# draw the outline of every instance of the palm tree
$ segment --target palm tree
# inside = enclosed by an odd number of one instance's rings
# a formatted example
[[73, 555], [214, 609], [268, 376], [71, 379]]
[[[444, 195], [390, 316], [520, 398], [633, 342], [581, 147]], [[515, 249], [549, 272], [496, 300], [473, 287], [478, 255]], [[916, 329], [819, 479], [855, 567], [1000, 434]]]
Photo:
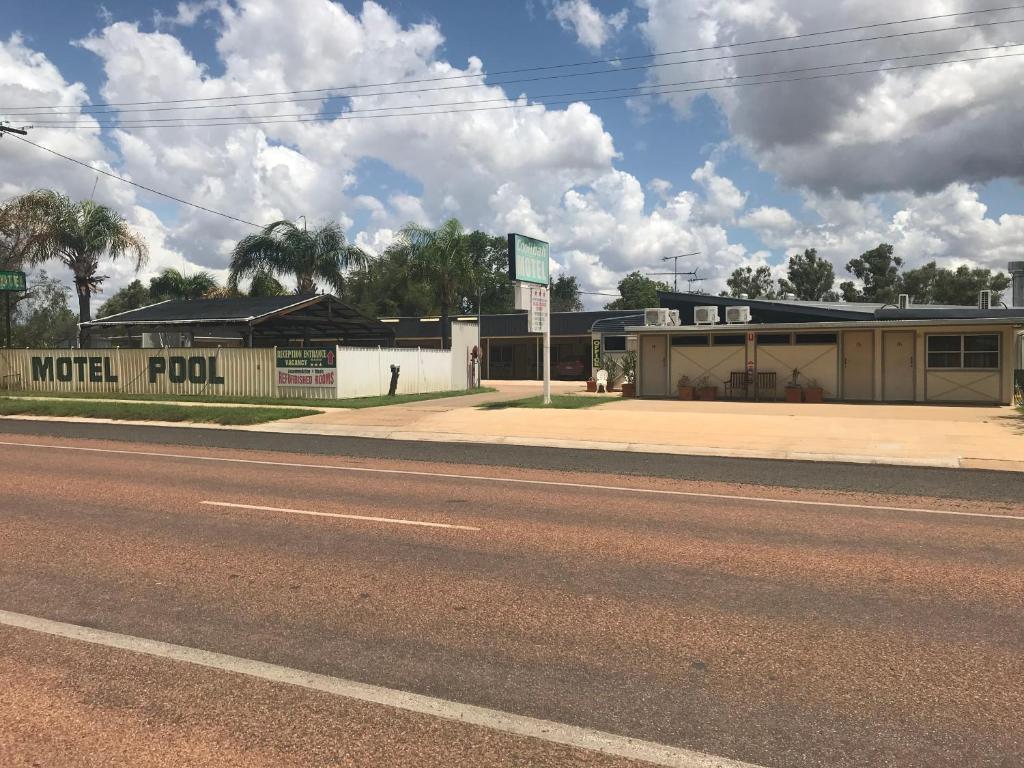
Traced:
[[35, 263], [56, 259], [72, 271], [78, 297], [80, 322], [88, 322], [91, 318], [91, 295], [98, 290], [106, 276], [98, 274], [100, 260], [105, 257], [114, 260], [126, 257], [133, 259], [136, 272], [145, 262], [149, 253], [144, 239], [131, 229], [124, 217], [112, 209], [90, 200], [74, 201], [62, 194], [48, 190], [37, 190], [18, 199], [26, 204], [41, 223], [28, 254], [28, 261]]
[[449, 315], [451, 310], [458, 307], [465, 292], [473, 281], [473, 266], [470, 259], [466, 236], [460, 222], [452, 217], [436, 230], [413, 224], [407, 225], [401, 232], [401, 237], [412, 249], [412, 268], [417, 277], [424, 280], [435, 293], [440, 308], [442, 332], [442, 348], [450, 348]]
[[290, 276], [296, 280], [296, 295], [315, 295], [318, 282], [326, 283], [338, 294], [344, 289], [344, 273], [350, 266], [362, 266], [366, 261], [366, 255], [358, 248], [347, 243], [341, 227], [336, 223], [330, 222], [312, 231], [296, 226], [292, 221], [282, 220], [268, 225], [258, 234], [250, 235], [242, 239], [233, 250], [230, 266], [229, 286], [237, 287], [240, 279], [264, 273], [281, 277]]
[[173, 268], [167, 268], [158, 275], [150, 280], [150, 293], [155, 301], [160, 301], [168, 299], [185, 300], [192, 300], [209, 297], [217, 293], [220, 287], [212, 274], [206, 271], [200, 271], [190, 275], [186, 275]]

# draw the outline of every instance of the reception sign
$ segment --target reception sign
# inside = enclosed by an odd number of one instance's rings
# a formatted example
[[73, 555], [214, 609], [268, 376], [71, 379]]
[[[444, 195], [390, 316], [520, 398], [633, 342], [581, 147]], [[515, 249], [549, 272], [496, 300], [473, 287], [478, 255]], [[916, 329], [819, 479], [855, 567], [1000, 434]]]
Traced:
[[276, 348], [276, 378], [278, 387], [316, 387], [335, 388], [337, 384], [337, 349], [333, 347], [315, 348], [304, 347], [300, 348]]

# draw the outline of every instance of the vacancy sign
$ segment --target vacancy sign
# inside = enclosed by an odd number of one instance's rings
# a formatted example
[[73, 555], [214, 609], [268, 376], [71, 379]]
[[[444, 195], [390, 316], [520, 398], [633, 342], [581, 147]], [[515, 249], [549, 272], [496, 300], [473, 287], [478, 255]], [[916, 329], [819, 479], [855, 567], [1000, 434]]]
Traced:
[[530, 292], [530, 300], [528, 322], [528, 328], [530, 333], [543, 333], [549, 331], [549, 300], [547, 288], [531, 287]]

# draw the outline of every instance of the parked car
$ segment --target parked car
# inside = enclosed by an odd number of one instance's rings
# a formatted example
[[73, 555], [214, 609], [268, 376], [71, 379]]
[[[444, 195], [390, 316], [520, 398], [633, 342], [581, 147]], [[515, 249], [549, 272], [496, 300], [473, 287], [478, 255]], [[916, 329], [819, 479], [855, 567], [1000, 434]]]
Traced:
[[560, 360], [553, 365], [553, 374], [556, 378], [573, 380], [586, 378], [587, 372], [586, 360], [582, 357], [573, 357]]

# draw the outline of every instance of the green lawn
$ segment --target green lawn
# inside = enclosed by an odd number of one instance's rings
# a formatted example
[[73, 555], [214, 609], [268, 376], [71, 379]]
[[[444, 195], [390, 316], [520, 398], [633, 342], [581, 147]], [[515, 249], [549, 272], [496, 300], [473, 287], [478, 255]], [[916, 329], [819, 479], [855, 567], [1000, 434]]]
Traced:
[[33, 400], [13, 399], [0, 397], [0, 415], [26, 415], [56, 417], [78, 417], [133, 421], [157, 421], [211, 423], [226, 425], [248, 425], [312, 415], [320, 412], [312, 409], [258, 407], [248, 408], [205, 406], [188, 406], [160, 403], [122, 403], [63, 400]]
[[345, 399], [331, 399], [277, 398], [207, 395], [128, 394], [115, 392], [52, 392], [29, 390], [3, 391], [3, 395], [14, 397], [57, 398], [79, 400], [127, 400], [145, 402], [185, 402], [300, 407], [357, 409], [422, 401], [471, 394], [494, 392], [493, 388], [481, 387], [475, 389], [404, 395], [398, 395], [394, 397], [380, 396]]
[[497, 410], [509, 408], [538, 408], [571, 409], [589, 408], [609, 402], [620, 401], [621, 397], [582, 396], [567, 394], [565, 395], [552, 395], [550, 405], [544, 405], [542, 396], [535, 396], [516, 400], [487, 403], [477, 407], [486, 410]]

